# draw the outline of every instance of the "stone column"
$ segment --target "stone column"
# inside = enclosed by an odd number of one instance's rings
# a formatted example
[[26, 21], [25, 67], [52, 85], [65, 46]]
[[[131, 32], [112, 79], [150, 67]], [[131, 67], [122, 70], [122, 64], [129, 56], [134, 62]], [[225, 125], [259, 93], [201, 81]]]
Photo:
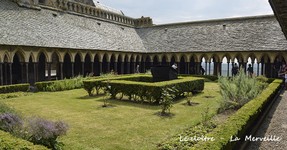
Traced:
[[71, 74], [72, 77], [71, 78], [75, 77], [74, 76], [74, 62], [71, 62], [71, 67], [72, 71], [71, 69], [72, 76]]
[[217, 76], [218, 74], [218, 64], [219, 63], [215, 62], [214, 63], [213, 75]]
[[26, 76], [25, 69], [25, 63], [23, 62], [20, 63], [21, 67], [21, 83], [25, 83], [25, 79], [26, 81], [25, 76]]
[[86, 63], [82, 62], [82, 76], [86, 75], [85, 74], [85, 64]]
[[190, 74], [190, 62], [186, 62], [186, 74]]
[[207, 61], [205, 61], [205, 75], [207, 75]]
[[93, 76], [94, 74], [94, 62], [91, 62], [91, 71], [90, 74], [91, 72]]
[[243, 62], [242, 65], [243, 65], [244, 73], [246, 73], [247, 69], [247, 62]]
[[3, 85], [3, 66], [2, 68], [3, 63], [0, 63], [0, 85]]
[[102, 73], [102, 62], [99, 62], [99, 75], [103, 74]]
[[110, 63], [111, 62], [106, 62], [107, 64], [106, 72], [107, 70], [106, 74], [107, 73], [111, 72]]
[[259, 76], [259, 70], [260, 72], [259, 67], [259, 62], [257, 62], [257, 76]]
[[63, 62], [59, 62], [60, 66], [60, 78], [62, 81], [64, 77], [63, 76]]
[[222, 73], [222, 62], [220, 62], [218, 64], [219, 74], [221, 77]]
[[227, 62], [227, 77], [229, 77], [230, 68], [229, 64], [230, 66], [230, 62]]
[[51, 81], [51, 62], [47, 62], [48, 76], [48, 81]]
[[130, 62], [127, 62], [127, 74], [130, 74]]
[[118, 73], [117, 66], [117, 62], [114, 62], [114, 70], [117, 74]]
[[12, 75], [12, 63], [7, 64], [9, 65], [9, 71], [10, 81], [10, 85], [11, 85], [13, 80]]
[[208, 72], [209, 70], [209, 75], [211, 75], [211, 62], [209, 62], [209, 69]]
[[27, 62], [25, 63], [26, 69], [26, 82], [29, 83], [29, 62]]
[[5, 82], [4, 80], [5, 83], [3, 84], [7, 85], [8, 83], [8, 70], [7, 63], [4, 63], [4, 74]]
[[265, 75], [265, 65], [263, 61], [261, 64], [261, 75]]
[[32, 64], [35, 66], [33, 66], [34, 68], [34, 83], [38, 81], [38, 63], [36, 62]]

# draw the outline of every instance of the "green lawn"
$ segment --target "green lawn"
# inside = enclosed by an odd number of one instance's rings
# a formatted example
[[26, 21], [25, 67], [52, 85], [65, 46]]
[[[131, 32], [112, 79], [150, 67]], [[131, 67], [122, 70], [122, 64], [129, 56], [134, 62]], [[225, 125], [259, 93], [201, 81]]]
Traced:
[[[194, 106], [184, 106], [185, 100], [177, 101], [170, 111], [175, 115], [172, 117], [161, 117], [156, 114], [161, 111], [160, 106], [154, 106], [121, 101], [109, 100], [113, 107], [106, 108], [102, 108], [103, 100], [103, 96], [88, 98], [86, 91], [82, 89], [60, 92], [41, 92], [26, 96], [4, 100], [3, 101], [17, 110], [21, 112], [26, 116], [39, 116], [53, 120], [63, 120], [69, 124], [70, 128], [67, 135], [60, 139], [65, 145], [64, 149], [73, 150], [78, 150], [113, 149], [156, 149], [156, 144], [178, 133], [187, 127], [192, 126], [200, 122], [201, 118], [201, 113], [208, 107], [210, 107], [210, 112], [214, 114], [219, 105], [219, 101], [220, 97], [218, 83], [207, 82], [205, 85], [205, 90], [201, 93], [193, 97], [193, 102], [200, 103]], [[213, 98], [207, 98], [204, 96], [216, 96]]]

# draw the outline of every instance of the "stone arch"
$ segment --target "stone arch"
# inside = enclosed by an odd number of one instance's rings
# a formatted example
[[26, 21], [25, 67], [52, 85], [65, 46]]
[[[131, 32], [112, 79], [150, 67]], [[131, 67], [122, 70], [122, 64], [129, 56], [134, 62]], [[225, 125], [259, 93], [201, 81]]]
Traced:
[[12, 58], [12, 76], [11, 78], [12, 80], [11, 84], [16, 84], [23, 83], [24, 79], [24, 75], [25, 71], [23, 65], [24, 59], [25, 61], [24, 54], [22, 51], [18, 50], [16, 50]]
[[129, 65], [130, 69], [130, 73], [135, 73], [135, 56], [133, 53], [130, 57], [130, 67]]
[[47, 58], [46, 52], [45, 54], [42, 50], [39, 54], [38, 52], [38, 66], [37, 70], [38, 72], [38, 76], [36, 81], [45, 81], [46, 79], [46, 72], [47, 68], [46, 64], [48, 59]]
[[36, 62], [39, 62], [40, 56], [40, 55], [44, 56], [46, 61], [50, 60], [49, 59], [47, 52], [44, 50], [40, 50], [37, 54], [36, 58]]

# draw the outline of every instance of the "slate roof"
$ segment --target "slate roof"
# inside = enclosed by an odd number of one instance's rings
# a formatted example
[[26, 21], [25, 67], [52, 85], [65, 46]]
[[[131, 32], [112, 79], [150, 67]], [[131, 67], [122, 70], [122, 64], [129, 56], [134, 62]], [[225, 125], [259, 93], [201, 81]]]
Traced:
[[276, 19], [272, 14], [267, 16], [248, 17], [240, 18], [225, 19], [191, 22], [170, 24], [154, 26], [153, 27], [138, 29], [137, 31], [142, 40], [147, 50], [151, 52], [163, 52], [161, 51], [169, 52], [192, 51], [257, 51], [280, 50], [287, 50], [287, 42]]
[[[15, 3], [9, 0], [0, 0], [0, 45], [15, 45], [45, 47], [51, 47], [73, 49], [108, 50], [114, 51], [150, 53], [159, 52], [183, 52], [206, 51], [251, 51], [287, 50], [287, 42], [278, 23], [273, 15], [243, 18], [214, 20], [169, 24], [137, 29], [132, 27], [124, 26], [114, 23], [102, 21], [96, 19], [67, 13], [63, 13], [43, 8], [40, 10], [31, 9], [20, 7]], [[223, 26], [226, 25], [225, 30]]]
[[[0, 45], [19, 45], [43, 47], [55, 47], [59, 48], [103, 50], [138, 52], [145, 52], [145, 49], [141, 40], [134, 28], [111, 23], [71, 14], [58, 12], [46, 9], [37, 10], [20, 7], [15, 3], [9, 0], [0, 0]], [[57, 13], [57, 16], [52, 15]]]

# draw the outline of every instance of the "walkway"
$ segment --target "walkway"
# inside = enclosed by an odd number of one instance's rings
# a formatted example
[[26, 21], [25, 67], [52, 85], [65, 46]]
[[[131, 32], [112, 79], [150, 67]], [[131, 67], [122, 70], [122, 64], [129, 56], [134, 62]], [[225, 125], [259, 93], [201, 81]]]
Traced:
[[286, 150], [287, 148], [287, 91], [283, 91], [280, 96], [275, 102], [269, 113], [264, 121], [255, 135], [252, 136], [257, 137], [270, 137], [273, 139], [277, 138], [278, 137], [282, 139], [279, 141], [271, 141], [255, 142], [251, 142], [247, 150]]

